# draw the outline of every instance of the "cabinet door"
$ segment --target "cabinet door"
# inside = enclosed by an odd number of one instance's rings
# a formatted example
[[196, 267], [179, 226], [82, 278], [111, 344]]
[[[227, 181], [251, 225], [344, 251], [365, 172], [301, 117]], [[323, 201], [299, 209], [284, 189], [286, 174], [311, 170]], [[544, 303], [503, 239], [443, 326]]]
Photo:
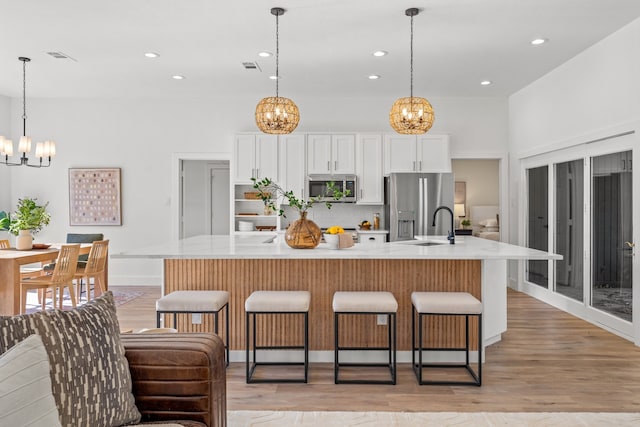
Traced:
[[331, 157], [331, 135], [307, 135], [307, 170], [309, 174], [328, 174], [332, 172]]
[[250, 182], [250, 179], [254, 176], [255, 170], [255, 152], [254, 148], [255, 144], [255, 135], [238, 135], [235, 140], [234, 149], [234, 182]]
[[282, 187], [287, 191], [292, 191], [296, 197], [304, 199], [305, 169], [305, 139], [304, 135], [284, 135], [280, 137], [280, 182]]
[[443, 173], [452, 171], [449, 146], [449, 135], [423, 135], [417, 137], [418, 161], [418, 165], [417, 169], [421, 172], [436, 172]]
[[358, 197], [357, 204], [374, 204], [379, 205], [383, 204], [383, 181], [382, 158], [382, 137], [379, 133], [374, 135], [359, 135], [358, 137], [356, 153], [357, 161], [356, 173], [358, 177], [359, 192]]
[[385, 151], [385, 175], [396, 172], [413, 172], [417, 170], [416, 147], [416, 137], [413, 135], [406, 135], [386, 134], [384, 139]]
[[331, 165], [332, 173], [339, 174], [354, 174], [356, 169], [355, 154], [355, 135], [332, 135], [332, 148], [331, 152], [332, 156], [332, 163]]
[[255, 150], [255, 169], [254, 176], [257, 178], [269, 178], [274, 181], [279, 181], [278, 170], [278, 139], [276, 135], [256, 135]]

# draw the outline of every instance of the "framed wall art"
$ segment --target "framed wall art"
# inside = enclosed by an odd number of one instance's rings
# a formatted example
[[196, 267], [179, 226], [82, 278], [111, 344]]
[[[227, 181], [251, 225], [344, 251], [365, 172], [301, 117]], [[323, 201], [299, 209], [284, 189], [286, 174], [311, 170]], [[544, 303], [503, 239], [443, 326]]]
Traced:
[[102, 225], [122, 225], [121, 200], [121, 168], [69, 168], [69, 209], [71, 226]]

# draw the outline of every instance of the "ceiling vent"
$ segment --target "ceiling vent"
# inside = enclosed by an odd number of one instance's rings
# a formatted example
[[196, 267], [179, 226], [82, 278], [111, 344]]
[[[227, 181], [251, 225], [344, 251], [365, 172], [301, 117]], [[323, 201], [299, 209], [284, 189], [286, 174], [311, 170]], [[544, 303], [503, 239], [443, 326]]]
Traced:
[[47, 54], [57, 59], [69, 59], [74, 61], [77, 62], [77, 60], [62, 52], [58, 51], [55, 51], [51, 52], [47, 52]]
[[256, 70], [261, 71], [261, 70], [257, 62], [242, 62], [243, 67], [248, 70]]

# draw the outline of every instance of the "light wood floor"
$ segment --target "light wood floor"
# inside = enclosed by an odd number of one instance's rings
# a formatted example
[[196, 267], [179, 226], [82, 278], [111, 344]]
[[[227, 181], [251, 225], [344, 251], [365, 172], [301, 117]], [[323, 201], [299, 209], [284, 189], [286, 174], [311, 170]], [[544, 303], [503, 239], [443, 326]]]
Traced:
[[[640, 412], [640, 349], [627, 341], [519, 292], [508, 291], [508, 329], [501, 342], [488, 347], [483, 372], [483, 387], [418, 386], [409, 364], [398, 365], [398, 385], [333, 385], [333, 370], [331, 364], [311, 364], [309, 384], [246, 384], [244, 363], [232, 363], [227, 372], [227, 387], [228, 409], [235, 410], [420, 411], [489, 412], [499, 411], [514, 412]], [[117, 308], [121, 328], [140, 329], [146, 327], [155, 327], [155, 301], [159, 296], [159, 288], [142, 287], [120, 288], [144, 291], [144, 296]]]

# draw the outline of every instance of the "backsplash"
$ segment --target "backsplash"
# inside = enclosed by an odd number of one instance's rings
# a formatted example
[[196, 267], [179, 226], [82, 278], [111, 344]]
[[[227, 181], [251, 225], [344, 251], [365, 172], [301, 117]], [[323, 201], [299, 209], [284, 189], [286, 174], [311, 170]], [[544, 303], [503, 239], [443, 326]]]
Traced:
[[[345, 228], [356, 228], [362, 221], [367, 220], [373, 223], [373, 218], [375, 213], [381, 214], [381, 227], [384, 222], [384, 210], [382, 205], [375, 206], [367, 205], [359, 205], [351, 203], [333, 203], [331, 209], [327, 209], [325, 205], [318, 203], [313, 206], [308, 212], [307, 218], [313, 221], [322, 228], [326, 228], [335, 225], [339, 225]], [[287, 227], [289, 223], [295, 221], [298, 217], [297, 213], [292, 209], [287, 206], [284, 207], [286, 218], [281, 218], [281, 226], [283, 229]]]

